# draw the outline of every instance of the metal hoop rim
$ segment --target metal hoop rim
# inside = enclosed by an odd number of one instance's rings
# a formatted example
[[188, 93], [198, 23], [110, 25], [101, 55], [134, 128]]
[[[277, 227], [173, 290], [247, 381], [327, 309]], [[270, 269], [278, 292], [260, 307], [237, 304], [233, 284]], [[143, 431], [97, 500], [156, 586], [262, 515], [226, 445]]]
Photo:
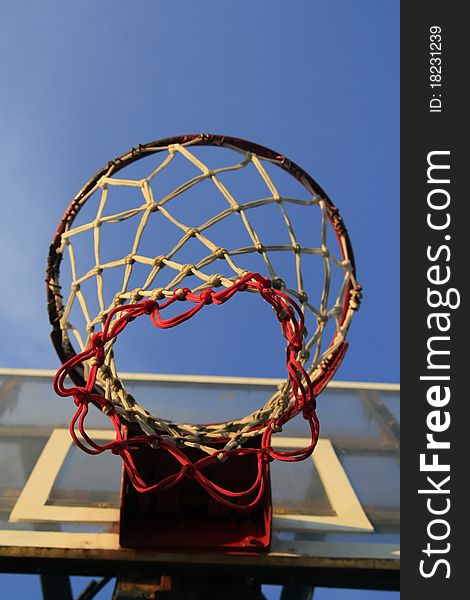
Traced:
[[[353, 250], [347, 230], [337, 208], [320, 185], [303, 169], [283, 155], [265, 146], [240, 138], [218, 134], [201, 133], [169, 137], [139, 145], [111, 161], [102, 168], [83, 186], [70, 203], [60, 221], [49, 250], [46, 274], [46, 291], [49, 320], [52, 327], [51, 338], [54, 347], [62, 364], [78, 354], [68, 338], [64, 345], [60, 324], [60, 318], [64, 308], [61, 298], [59, 281], [62, 253], [58, 252], [66, 226], [74, 221], [86, 197], [104, 175], [111, 176], [140, 159], [162, 151], [174, 144], [197, 146], [222, 147], [238, 151], [256, 154], [260, 158], [268, 160], [276, 165], [293, 177], [308, 190], [312, 189], [327, 205], [330, 212], [328, 216], [344, 257], [343, 242], [346, 247], [347, 255], [351, 265], [353, 279], [357, 278]], [[348, 307], [349, 293], [352, 289], [350, 281], [345, 298], [341, 320], [345, 318]], [[83, 373], [74, 372], [72, 379], [78, 385], [84, 385]]]

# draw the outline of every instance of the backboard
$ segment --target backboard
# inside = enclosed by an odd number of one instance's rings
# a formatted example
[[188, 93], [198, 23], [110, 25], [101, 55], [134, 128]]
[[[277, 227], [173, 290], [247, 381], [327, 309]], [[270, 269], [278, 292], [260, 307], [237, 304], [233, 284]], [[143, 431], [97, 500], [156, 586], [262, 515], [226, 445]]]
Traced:
[[[118, 532], [121, 461], [115, 455], [86, 456], [73, 446], [68, 430], [73, 404], [55, 397], [51, 384], [53, 372], [44, 371], [1, 369], [0, 375], [0, 562], [4, 571], [63, 571], [86, 574], [114, 574], [124, 567], [141, 574], [207, 567], [232, 572], [249, 568], [275, 583], [295, 576], [327, 585], [329, 581], [361, 582], [361, 587], [397, 586], [399, 561], [399, 385], [346, 382], [332, 382], [319, 398], [320, 441], [311, 459], [295, 464], [271, 463], [271, 475], [273, 498], [273, 541], [270, 553], [265, 555], [177, 554], [119, 548]], [[125, 374], [129, 390], [139, 396], [149, 408], [177, 421], [212, 422], [250, 411], [260, 405], [280, 381], [273, 379], [135, 374]], [[305, 444], [302, 420], [292, 420], [275, 440], [275, 447], [292, 450]], [[113, 438], [107, 419], [96, 410], [90, 412], [89, 424], [98, 440]]]

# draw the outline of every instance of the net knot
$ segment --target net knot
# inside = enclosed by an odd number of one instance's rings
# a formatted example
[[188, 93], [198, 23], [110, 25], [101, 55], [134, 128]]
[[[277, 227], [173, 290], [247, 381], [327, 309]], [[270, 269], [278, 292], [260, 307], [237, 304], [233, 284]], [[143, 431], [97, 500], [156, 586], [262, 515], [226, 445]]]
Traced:
[[120, 392], [123, 388], [122, 384], [119, 379], [115, 378], [112, 382], [111, 384], [112, 390], [116, 393]]
[[286, 285], [285, 283], [280, 277], [276, 276], [277, 277], [272, 278], [271, 283], [273, 288], [277, 290], [281, 290], [282, 291], [286, 289]]
[[189, 276], [193, 275], [193, 270], [195, 267], [195, 265], [193, 264], [188, 264], [184, 266], [181, 271], [184, 276]]
[[131, 256], [127, 256], [125, 259], [125, 264], [128, 265], [132, 265], [136, 262], [134, 258]]
[[182, 301], [186, 300], [186, 298], [187, 294], [191, 293], [191, 290], [188, 288], [179, 288], [174, 291], [174, 295], [177, 296], [178, 299]]
[[90, 339], [90, 347], [92, 350], [96, 350], [103, 347], [105, 343], [105, 341], [103, 338], [102, 332], [98, 332], [94, 334], [93, 334]]
[[111, 451], [114, 455], [118, 455], [119, 454], [124, 450], [126, 449], [127, 444], [125, 441], [121, 440], [116, 440], [115, 442], [114, 440], [112, 447], [111, 446]]
[[315, 397], [313, 397], [307, 402], [305, 402], [301, 410], [302, 410], [302, 416], [307, 420], [313, 416], [315, 415], [316, 409], [316, 402]]
[[221, 277], [223, 277], [219, 274], [215, 274], [210, 277], [208, 281], [209, 284], [214, 287], [220, 287], [222, 284]]
[[137, 289], [133, 291], [130, 296], [130, 301], [131, 303], [135, 303], [142, 299], [141, 289]]
[[302, 349], [302, 342], [296, 337], [289, 341], [289, 347], [293, 350], [295, 354], [299, 353]]
[[210, 289], [204, 289], [200, 294], [200, 299], [203, 304], [208, 305], [213, 303], [214, 290]]
[[193, 464], [184, 464], [182, 467], [182, 474], [189, 479], [191, 479], [195, 477], [196, 473], [196, 469]]
[[153, 260], [153, 266], [156, 267], [160, 267], [160, 268], [165, 266], [165, 264], [163, 261], [164, 256], [156, 256]]
[[95, 357], [91, 358], [89, 362], [91, 366], [95, 366], [100, 367], [103, 365], [104, 359], [104, 353], [103, 349], [97, 349], [96, 352]]
[[103, 338], [102, 332], [97, 332], [91, 336], [90, 341], [90, 348], [93, 352], [93, 356], [90, 360], [90, 364], [93, 366], [101, 366], [104, 361], [104, 349], [105, 341]]
[[343, 236], [345, 235], [347, 231], [341, 216], [338, 214], [337, 209], [332, 215], [332, 220], [333, 226], [338, 236]]
[[141, 306], [144, 311], [145, 314], [149, 315], [153, 313], [155, 309], [158, 309], [159, 305], [157, 304], [159, 303], [154, 300], [150, 299], [146, 299], [141, 301]]
[[350, 291], [350, 300], [349, 304], [352, 310], [353, 310], [357, 311], [360, 307], [362, 299], [362, 286], [358, 284], [357, 286]]
[[108, 379], [112, 377], [112, 372], [109, 366], [107, 365], [103, 365], [100, 371], [101, 375], [104, 379]]
[[152, 300], [155, 300], [164, 298], [164, 288], [160, 287], [159, 288], [155, 288], [152, 292], [151, 297]]
[[260, 290], [264, 290], [271, 289], [272, 285], [271, 281], [267, 278], [257, 273], [252, 275], [254, 275], [253, 278], [257, 283]]
[[228, 251], [224, 248], [219, 247], [214, 251], [214, 255], [218, 258], [221, 259], [225, 259], [227, 252]]
[[75, 405], [77, 406], [88, 405], [91, 400], [91, 393], [87, 390], [83, 388], [79, 388], [75, 391], [73, 400]]
[[259, 452], [259, 454], [261, 461], [268, 463], [269, 462], [273, 462], [274, 458], [271, 455], [271, 449], [268, 447], [263, 447]]

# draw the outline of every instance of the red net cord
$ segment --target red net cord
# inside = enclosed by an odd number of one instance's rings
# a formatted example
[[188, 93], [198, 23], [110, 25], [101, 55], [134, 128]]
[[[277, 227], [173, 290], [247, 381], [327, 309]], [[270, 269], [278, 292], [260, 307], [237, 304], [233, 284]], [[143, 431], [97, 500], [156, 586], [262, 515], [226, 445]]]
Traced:
[[[120, 455], [123, 461], [131, 482], [139, 492], [166, 492], [181, 481], [184, 477], [193, 478], [216, 500], [229, 507], [239, 509], [248, 509], [257, 504], [265, 489], [269, 462], [275, 459], [285, 461], [300, 461], [311, 455], [317, 443], [319, 432], [319, 424], [316, 412], [316, 399], [312, 381], [297, 358], [302, 349], [304, 325], [304, 318], [301, 310], [294, 300], [285, 293], [272, 287], [270, 280], [250, 271], [229, 287], [217, 292], [210, 288], [196, 294], [185, 288], [177, 289], [170, 298], [160, 301], [148, 299], [116, 308], [109, 313], [102, 331], [93, 335], [87, 348], [63, 364], [56, 374], [54, 380], [54, 389], [60, 397], [73, 397], [77, 409], [70, 423], [70, 433], [76, 445], [85, 452], [94, 455], [107, 451]], [[163, 435], [140, 435], [124, 440], [121, 419], [114, 406], [105, 396], [94, 391], [98, 373], [105, 360], [105, 345], [115, 338], [137, 317], [148, 315], [155, 326], [161, 329], [172, 328], [190, 319], [206, 306], [211, 304], [222, 305], [237, 293], [248, 289], [258, 292], [262, 299], [272, 306], [280, 323], [282, 332], [287, 341], [286, 352], [286, 365], [292, 400], [280, 417], [268, 419], [262, 436], [260, 448], [238, 447], [225, 450], [214, 449], [213, 453], [193, 462], [174, 442]], [[221, 487], [204, 475], [204, 471], [209, 465], [253, 453], [257, 454], [258, 471], [254, 482], [244, 491], [232, 491]], [[133, 459], [132, 451], [145, 444], [168, 452], [180, 463], [180, 470], [152, 485], [147, 484], [140, 475]], [[310, 443], [306, 448], [282, 452], [274, 450], [271, 443], [273, 433], [280, 430], [287, 421], [301, 412], [310, 429]], [[115, 431], [115, 440], [105, 444], [97, 444], [87, 433], [85, 424], [90, 402], [99, 407], [110, 419]], [[66, 387], [66, 379], [77, 367], [87, 361], [91, 366], [84, 386]], [[167, 319], [162, 316], [164, 310], [178, 301], [187, 301], [193, 305], [189, 309]]]

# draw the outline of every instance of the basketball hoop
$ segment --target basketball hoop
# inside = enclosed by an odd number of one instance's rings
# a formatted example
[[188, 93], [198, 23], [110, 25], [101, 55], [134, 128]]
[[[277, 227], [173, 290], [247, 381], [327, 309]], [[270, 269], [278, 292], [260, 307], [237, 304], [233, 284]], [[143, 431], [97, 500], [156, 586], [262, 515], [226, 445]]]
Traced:
[[[77, 407], [69, 429], [77, 446], [93, 456], [107, 450], [121, 457], [131, 483], [138, 492], [167, 492], [187, 478], [195, 481], [217, 502], [240, 511], [255, 507], [265, 492], [270, 460], [299, 461], [311, 456], [320, 435], [315, 400], [338, 368], [347, 348], [346, 336], [354, 313], [360, 305], [361, 287], [357, 284], [351, 242], [338, 210], [317, 183], [297, 165], [269, 149], [247, 141], [225, 136], [202, 134], [170, 138], [142, 145], [114, 160], [92, 178], [75, 197], [62, 218], [50, 249], [47, 273], [48, 310], [52, 329], [52, 340], [63, 364], [53, 382], [58, 396], [72, 397]], [[173, 328], [207, 310], [222, 310], [225, 302], [235, 302], [242, 293], [253, 293], [273, 309], [286, 343], [286, 380], [263, 406], [251, 414], [229, 422], [213, 424], [176, 423], [146, 410], [127, 390], [116, 365], [115, 345], [119, 335], [137, 319], [148, 319], [159, 329]], [[172, 213], [172, 201], [184, 202], [185, 194], [203, 184], [211, 183], [226, 205], [202, 223], [184, 223]], [[230, 490], [209, 477], [210, 466], [224, 463], [224, 469], [237, 459], [251, 455], [256, 458], [256, 475], [244, 489]], [[134, 460], [135, 450], [144, 447], [167, 453], [177, 461], [178, 469], [158, 481], [146, 481]], [[288, 243], [264, 244], [250, 220], [250, 214], [267, 206], [276, 207], [287, 229]], [[102, 228], [134, 220], [137, 225], [127, 253], [111, 260], [102, 259]], [[272, 436], [297, 414], [305, 420], [311, 442], [303, 449], [283, 452], [273, 449]], [[265, 197], [239, 201], [223, 178], [229, 173], [234, 176], [250, 167], [267, 189]], [[155, 217], [181, 234], [175, 246], [166, 252], [156, 244], [149, 256], [141, 252], [143, 233]], [[233, 217], [240, 220], [250, 240], [248, 245], [222, 247], [210, 238], [212, 228]], [[87, 434], [85, 423], [91, 403], [109, 417], [116, 433], [114, 441], [100, 445]], [[186, 160], [198, 173], [175, 187], [168, 194], [156, 199], [158, 177], [170, 169], [176, 158]], [[300, 244], [288, 209], [292, 206], [310, 211], [305, 217], [318, 222], [318, 244]], [[312, 303], [313, 294], [305, 289], [302, 262], [306, 258], [319, 260], [323, 272], [318, 305]], [[199, 149], [208, 147], [243, 157], [235, 164], [210, 169], [198, 154]], [[294, 198], [282, 193], [269, 171], [279, 168], [307, 191], [307, 199]], [[133, 189], [141, 194], [141, 203], [107, 215], [106, 210], [118, 188]], [[178, 253], [190, 240], [199, 242], [206, 255], [190, 264], [178, 261]], [[283, 273], [278, 273], [270, 256], [275, 253], [293, 257], [295, 286]], [[140, 161], [164, 156], [162, 162], [151, 165], [144, 177], [125, 178], [125, 170]], [[92, 263], [82, 273], [76, 260], [87, 236], [92, 238], [92, 248], [85, 250]], [[111, 273], [120, 270], [124, 275], [107, 300], [105, 289]], [[249, 269], [244, 262], [249, 255], [260, 258], [260, 270]], [[145, 278], [135, 282], [136, 264], [147, 269]], [[81, 223], [81, 215], [95, 202], [91, 219]], [[65, 285], [61, 272], [65, 256], [69, 258]], [[335, 250], [328, 245], [328, 232], [334, 232]], [[80, 328], [71, 318], [79, 313], [83, 324]], [[92, 302], [85, 289], [94, 281]], [[199, 280], [196, 286], [185, 285], [188, 277]], [[124, 425], [139, 432], [126, 436]], [[166, 312], [185, 307], [165, 319]], [[169, 282], [163, 278], [168, 270], [171, 274]], [[331, 334], [328, 342], [324, 340], [326, 330]]]

